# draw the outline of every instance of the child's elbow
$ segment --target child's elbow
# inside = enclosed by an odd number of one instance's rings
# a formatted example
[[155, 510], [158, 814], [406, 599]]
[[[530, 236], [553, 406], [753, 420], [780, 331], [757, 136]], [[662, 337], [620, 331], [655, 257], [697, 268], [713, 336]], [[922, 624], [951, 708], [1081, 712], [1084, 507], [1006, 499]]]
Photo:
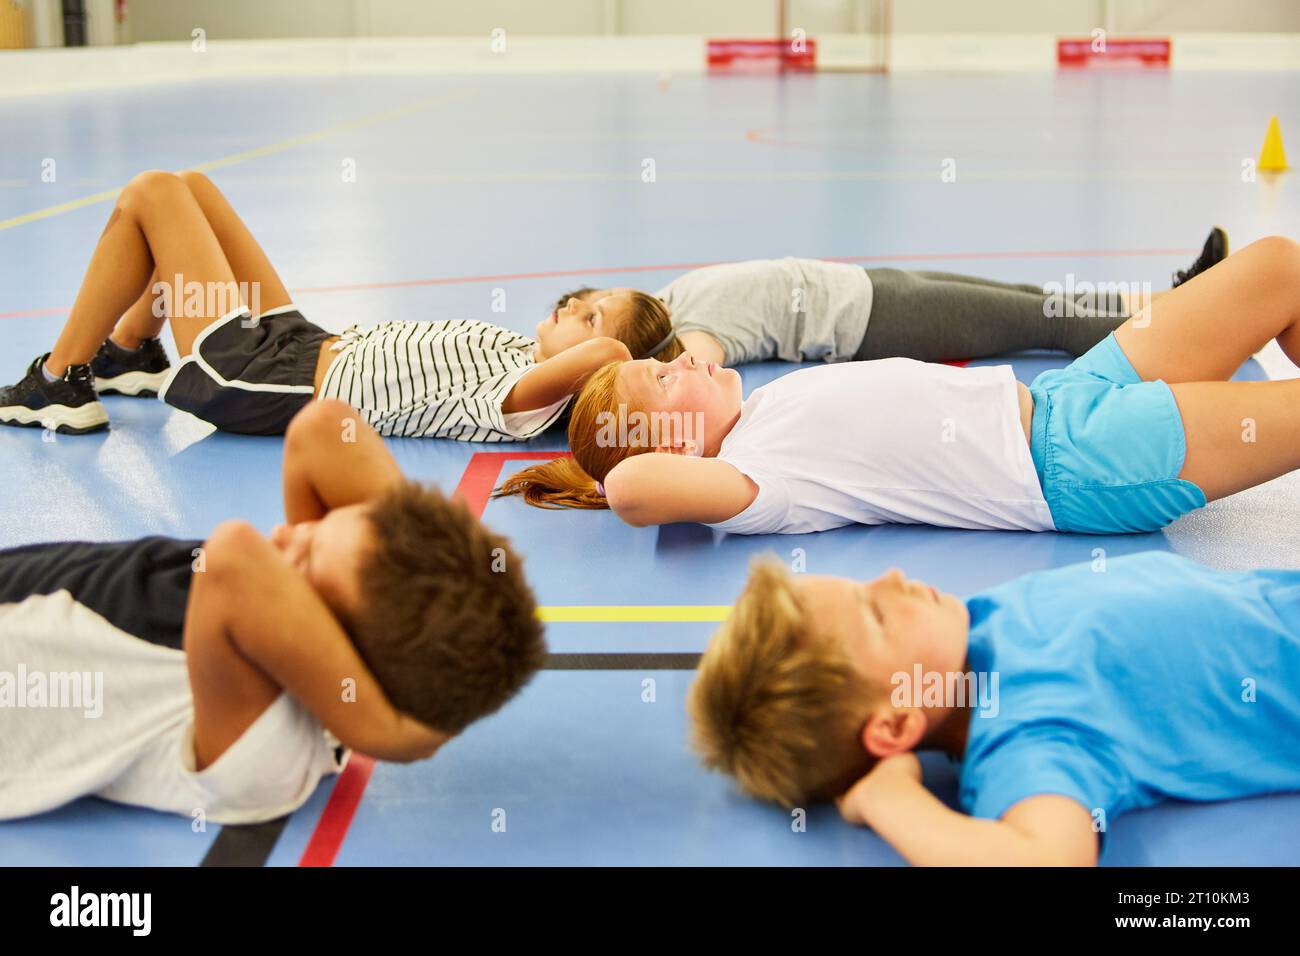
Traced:
[[286, 448], [300, 451], [305, 447], [327, 442], [334, 444], [340, 440], [345, 419], [356, 419], [358, 412], [346, 402], [336, 399], [318, 399], [307, 404], [290, 421], [285, 434]]
[[409, 764], [419, 762], [433, 758], [441, 747], [440, 743], [429, 748], [425, 748], [417, 752], [403, 752], [394, 756], [390, 762]]
[[240, 570], [246, 567], [250, 556], [267, 542], [258, 530], [247, 521], [239, 520], [228, 520], [215, 527], [195, 556], [194, 569], [216, 577], [224, 576], [226, 572]]
[[612, 337], [601, 337], [602, 346], [600, 361], [601, 366], [612, 362], [630, 361], [633, 357], [627, 345], [620, 340]]
[[603, 483], [607, 505], [625, 523], [634, 527], [644, 527], [654, 523], [645, 513], [641, 496], [637, 493], [635, 476], [620, 464], [607, 475]]
[[1095, 840], [1090, 847], [1086, 843], [1064, 840], [1057, 842], [1036, 842], [1031, 848], [1020, 865], [1039, 867], [1096, 867], [1098, 860], [1098, 853]]
[[1098, 863], [1098, 851], [1094, 848], [1090, 850], [1080, 850], [1064, 855], [1056, 865], [1074, 867], [1096, 867]]

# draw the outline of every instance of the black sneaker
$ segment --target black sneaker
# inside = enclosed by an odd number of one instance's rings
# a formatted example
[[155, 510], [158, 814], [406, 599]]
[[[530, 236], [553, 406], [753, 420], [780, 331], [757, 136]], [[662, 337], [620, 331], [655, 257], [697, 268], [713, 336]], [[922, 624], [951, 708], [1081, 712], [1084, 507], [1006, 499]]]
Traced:
[[1179, 270], [1174, 273], [1171, 287], [1175, 288], [1204, 272], [1227, 257], [1229, 253], [1229, 243], [1226, 231], [1220, 227], [1215, 226], [1212, 230], [1203, 247], [1201, 254], [1188, 270]]
[[41, 367], [49, 357], [48, 352], [32, 362], [24, 378], [15, 385], [0, 388], [0, 424], [48, 428], [57, 432], [79, 434], [101, 430], [108, 426], [108, 417], [95, 391], [91, 367], [87, 364], [69, 366], [62, 377], [50, 383], [46, 380]]
[[116, 394], [145, 397], [156, 397], [170, 370], [170, 363], [160, 339], [147, 337], [136, 350], [124, 349], [107, 338], [91, 362], [91, 368], [94, 374], [96, 390], [101, 394]]

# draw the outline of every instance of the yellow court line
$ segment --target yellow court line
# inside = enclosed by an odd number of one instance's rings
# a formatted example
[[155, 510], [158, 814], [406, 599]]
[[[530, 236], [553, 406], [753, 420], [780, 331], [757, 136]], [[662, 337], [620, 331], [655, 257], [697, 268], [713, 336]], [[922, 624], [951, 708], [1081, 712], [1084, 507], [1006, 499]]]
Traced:
[[[394, 108], [259, 147], [188, 167], [187, 169], [204, 172], [225, 167], [321, 140], [336, 134], [402, 116], [469, 95], [469, 91], [459, 91], [448, 94], [443, 94], [400, 107]], [[84, 197], [0, 221], [0, 231], [67, 212], [115, 199], [124, 187], [120, 186]]]
[[547, 623], [573, 622], [594, 623], [616, 622], [621, 623], [650, 622], [720, 622], [726, 619], [731, 610], [730, 606], [652, 606], [544, 606], [537, 609], [538, 618]]

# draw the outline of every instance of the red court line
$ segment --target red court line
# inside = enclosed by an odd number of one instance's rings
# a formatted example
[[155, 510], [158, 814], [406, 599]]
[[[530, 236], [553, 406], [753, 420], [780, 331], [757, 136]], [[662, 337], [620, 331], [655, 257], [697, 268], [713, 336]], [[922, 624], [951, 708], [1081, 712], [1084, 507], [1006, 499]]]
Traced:
[[[605, 267], [505, 274], [498, 274], [404, 280], [388, 282], [302, 288], [293, 290], [294, 294], [331, 293], [440, 285], [467, 284], [497, 281], [518, 281], [578, 276], [669, 271], [687, 271], [740, 260], [718, 260], [713, 261], [631, 266]], [[1197, 253], [1197, 249], [1173, 249], [1123, 250], [1000, 251], [992, 252], [923, 253], [839, 257], [819, 257], [829, 261], [852, 263], [912, 261], [1040, 258], [1101, 258], [1147, 256], [1184, 256]]]
[[338, 779], [305, 849], [298, 863], [299, 867], [327, 867], [332, 865], [343, 842], [373, 770], [374, 758], [353, 752]]
[[570, 452], [562, 450], [537, 452], [517, 452], [513, 451], [491, 452], [477, 452], [472, 455], [453, 494], [464, 500], [476, 518], [482, 518], [492, 492], [498, 481], [502, 465], [508, 460], [551, 460], [561, 457], [570, 457]]
[[[332, 865], [346, 837], [373, 770], [375, 759], [354, 752], [339, 777], [298, 863], [299, 867], [327, 867]], [[453, 495], [463, 498], [476, 518], [481, 518], [506, 460], [549, 460], [570, 455], [566, 450], [541, 452], [516, 451], [480, 452], [472, 454]]]
[[[330, 286], [304, 287], [290, 290], [292, 295], [326, 294], [388, 289], [571, 277], [616, 274], [687, 271], [737, 260], [557, 270], [553, 271], [442, 277]], [[844, 257], [821, 257], [828, 261], [851, 263], [878, 263], [920, 261], [1008, 260], [1013, 259], [1160, 257], [1185, 256], [1195, 254], [1197, 249], [1172, 249], [1104, 250], [1047, 250], [894, 254]], [[25, 318], [68, 314], [70, 307], [54, 307], [1, 313], [0, 319]]]

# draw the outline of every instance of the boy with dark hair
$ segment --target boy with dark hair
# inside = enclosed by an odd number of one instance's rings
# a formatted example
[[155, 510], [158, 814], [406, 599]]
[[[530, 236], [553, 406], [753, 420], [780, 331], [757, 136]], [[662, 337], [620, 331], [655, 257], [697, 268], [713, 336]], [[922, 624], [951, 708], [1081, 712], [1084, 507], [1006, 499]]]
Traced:
[[404, 479], [379, 436], [344, 402], [318, 401], [299, 412], [287, 433], [283, 477], [286, 522], [266, 538], [246, 522], [225, 521], [204, 542], [155, 537], [116, 543], [59, 542], [0, 551], [0, 703], [7, 711], [0, 741], [0, 819], [39, 813], [85, 795], [232, 823], [256, 822], [289, 813], [310, 797], [320, 779], [342, 767], [341, 746], [402, 763], [428, 757], [475, 719], [494, 712], [524, 685], [544, 660], [545, 647], [531, 592], [508, 542], [484, 528], [462, 505]]

